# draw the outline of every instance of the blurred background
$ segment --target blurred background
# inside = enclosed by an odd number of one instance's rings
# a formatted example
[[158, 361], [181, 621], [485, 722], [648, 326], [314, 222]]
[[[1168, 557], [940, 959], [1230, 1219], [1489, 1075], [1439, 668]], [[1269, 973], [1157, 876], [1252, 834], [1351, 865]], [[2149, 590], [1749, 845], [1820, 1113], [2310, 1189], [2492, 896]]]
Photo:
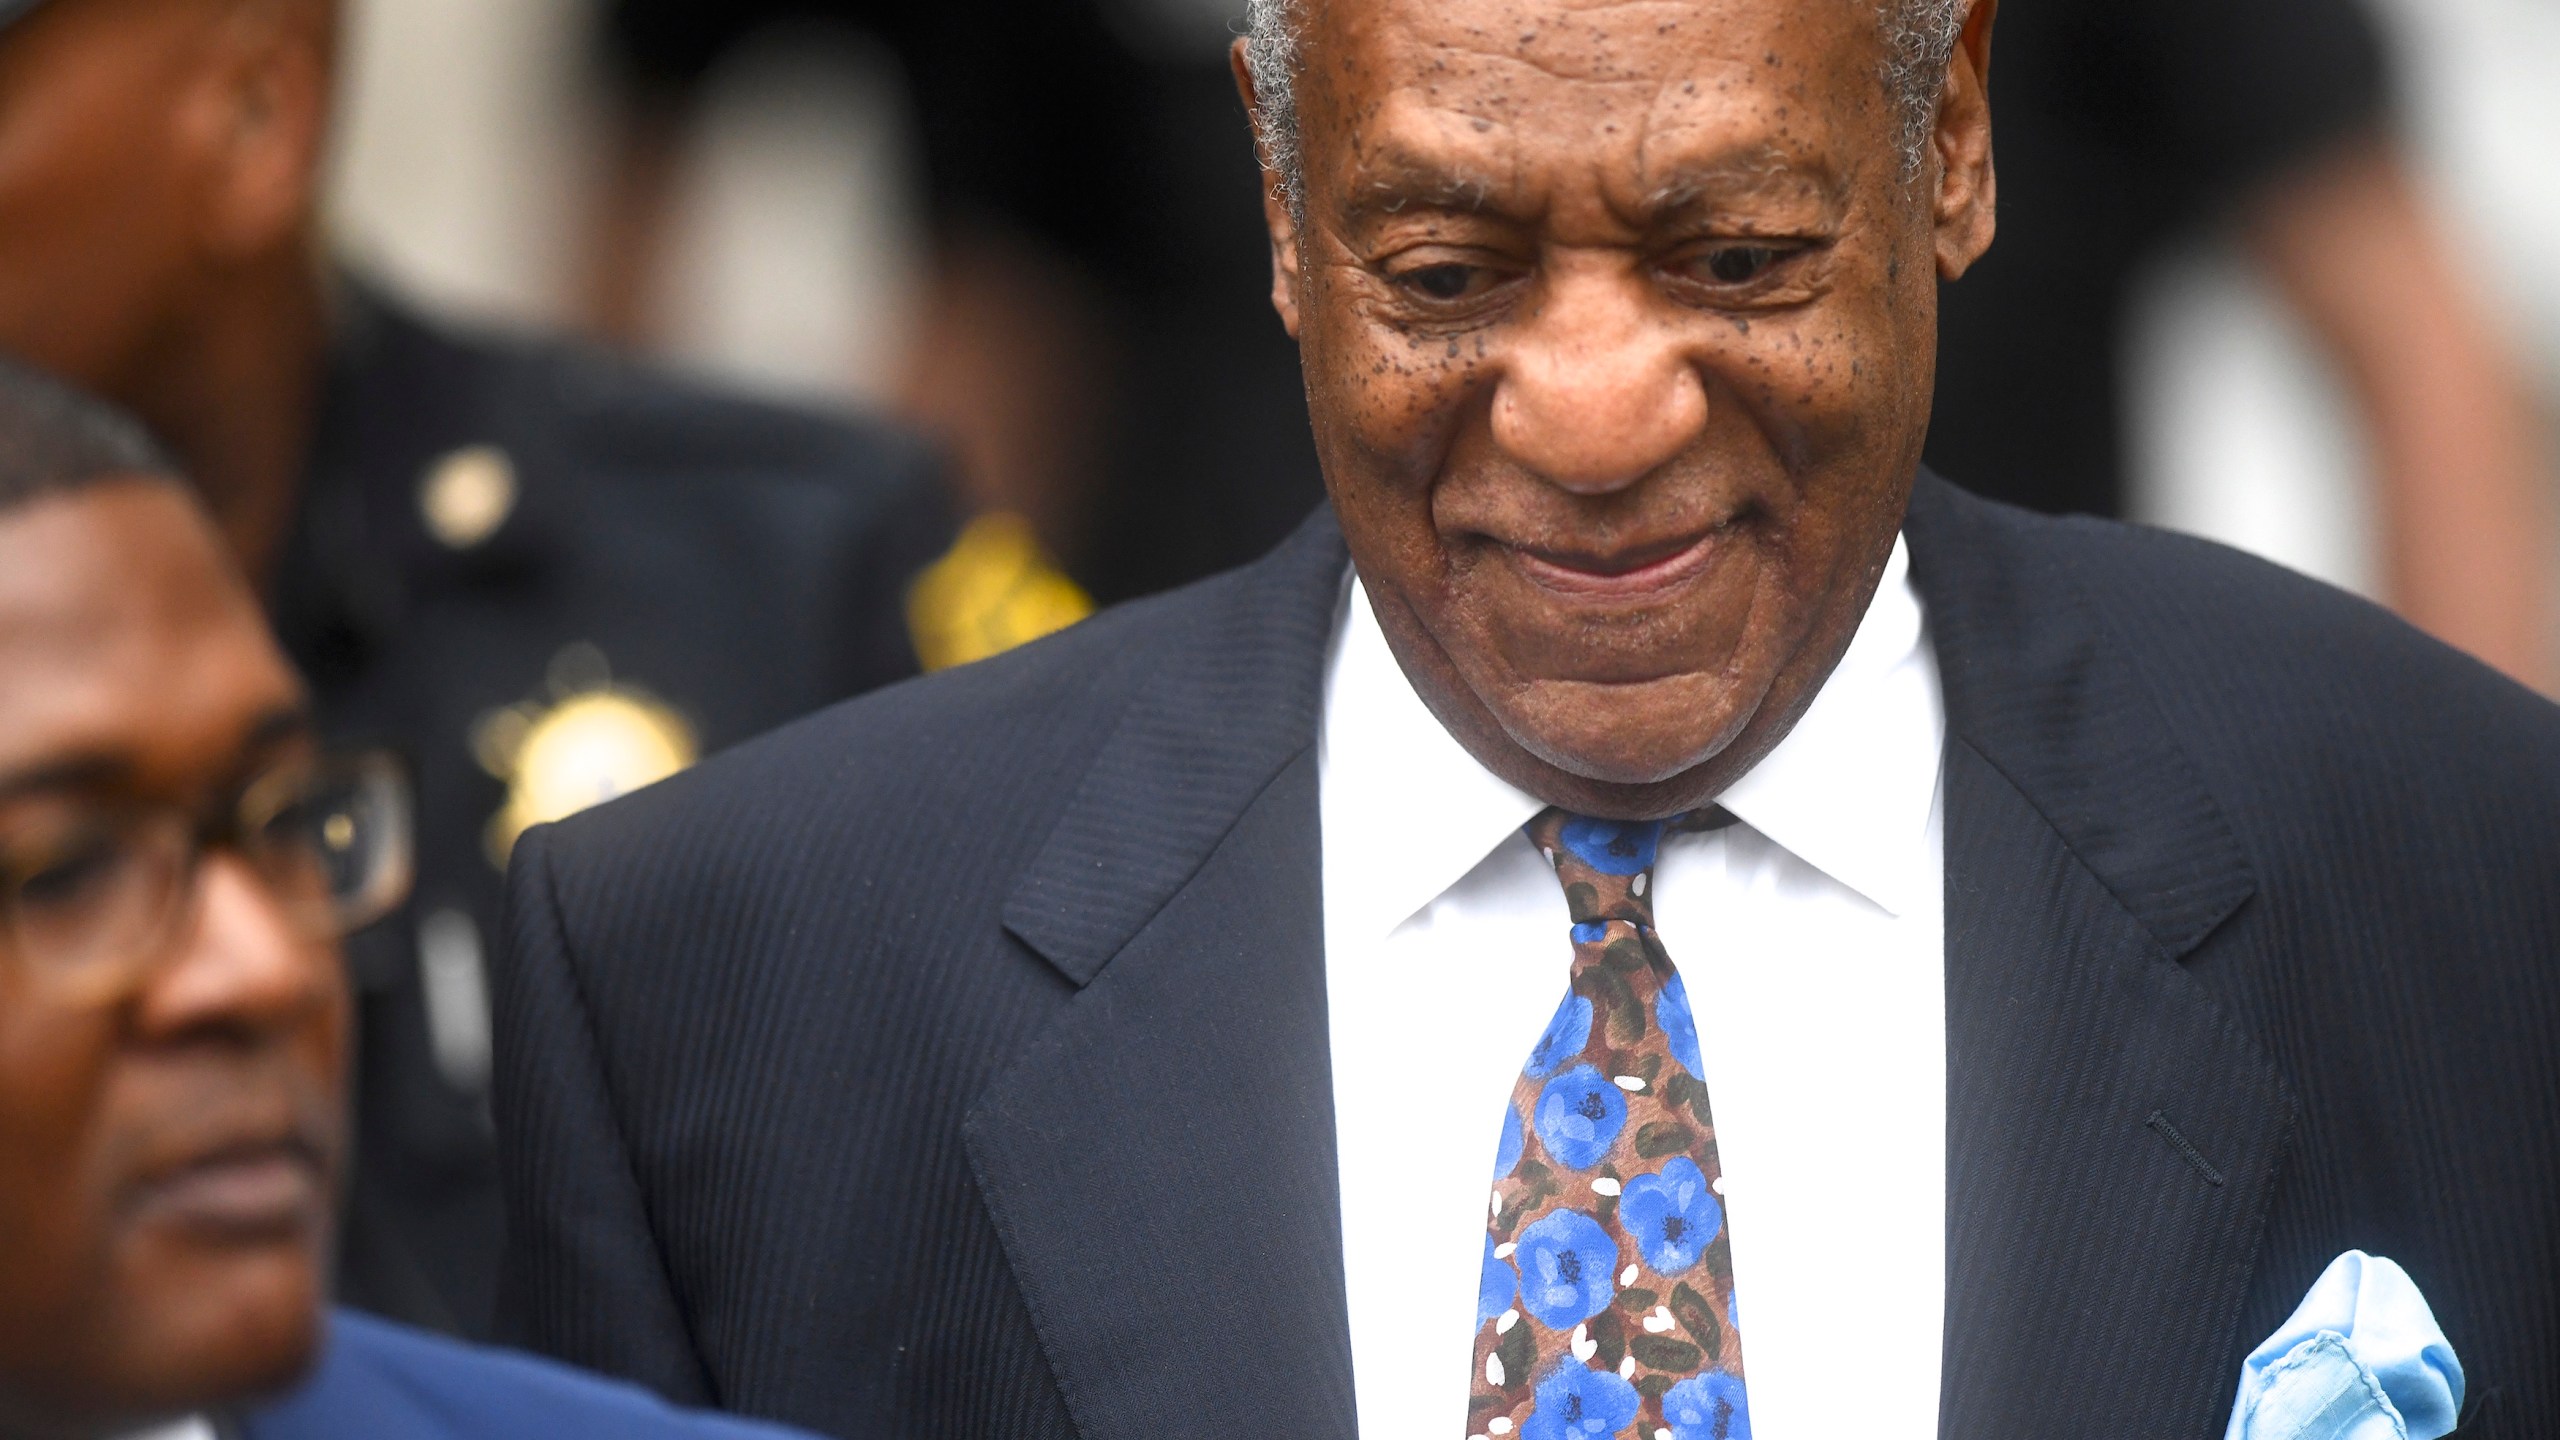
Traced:
[[331, 218], [343, 251], [425, 303], [475, 318], [570, 329], [786, 399], [852, 401], [922, 422], [953, 451], [968, 502], [1025, 516], [1078, 580], [1104, 603], [1168, 586], [1252, 558], [1290, 530], [1320, 496], [1291, 346], [1270, 313], [1257, 171], [1224, 56], [1242, 0], [999, 0], [958, 13], [882, 0], [357, 0]]
[[[341, 250], [431, 305], [475, 318], [568, 328], [784, 397], [858, 402], [925, 422], [955, 448], [972, 501], [1023, 513], [1100, 600], [1116, 600], [1250, 558], [1317, 499], [1290, 349], [1270, 314], [1248, 139], [1223, 70], [1238, 0], [1090, 0], [969, 8], [964, 22], [877, 0], [358, 0], [330, 213]], [[2171, 74], [2150, 106], [2190, 102], [2176, 85], [2249, 87], [2248, 60], [2302, 77], [2255, 173], [2241, 167], [2126, 247], [2123, 311], [2105, 337], [2120, 416], [2080, 427], [2122, 456], [2122, 507], [2389, 600], [2388, 509], [2375, 484], [2389, 460], [2353, 357], [2245, 234], [2245, 188], [2311, 165], [2363, 127], [2384, 139], [2436, 228], [2438, 262], [2509, 367], [2544, 477], [2560, 395], [2560, 168], [2546, 151], [2560, 131], [2560, 7], [2547, 0], [2371, 0], [2357, 16], [2383, 53], [2383, 80], [2370, 86], [2352, 55], [2326, 72], [2275, 41], [2218, 77]], [[2071, 77], [2055, 15], [2095, 5], [2014, 0], [2002, 17], [2002, 247], [2038, 204], [2020, 130], [2075, 121], [2013, 112], [2037, 96], [2015, 66]], [[2098, 194], [2136, 181], [2080, 158], [2071, 173]]]

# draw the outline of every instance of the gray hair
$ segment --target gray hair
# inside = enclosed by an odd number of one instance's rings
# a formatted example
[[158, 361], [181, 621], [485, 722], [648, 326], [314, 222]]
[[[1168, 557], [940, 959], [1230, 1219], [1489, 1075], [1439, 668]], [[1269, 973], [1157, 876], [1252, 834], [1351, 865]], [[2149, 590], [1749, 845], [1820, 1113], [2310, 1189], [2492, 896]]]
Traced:
[[[1905, 181], [1918, 177], [1947, 71], [1971, 6], [1970, 0], [1873, 0], [1879, 5], [1887, 53], [1882, 79], [1900, 113], [1898, 131]], [[1263, 166], [1278, 177], [1281, 195], [1295, 217], [1303, 220], [1303, 152], [1296, 84], [1302, 61], [1300, 22], [1304, 0], [1247, 0], [1245, 59], [1257, 96], [1253, 124]]]

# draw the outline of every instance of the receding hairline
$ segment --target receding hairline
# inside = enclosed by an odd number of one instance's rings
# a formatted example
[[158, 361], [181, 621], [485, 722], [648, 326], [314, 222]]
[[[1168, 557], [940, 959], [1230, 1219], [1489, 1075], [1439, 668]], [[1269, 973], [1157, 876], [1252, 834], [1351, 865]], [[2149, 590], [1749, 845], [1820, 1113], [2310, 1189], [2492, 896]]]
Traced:
[[[1299, 221], [1304, 219], [1303, 140], [1297, 83], [1303, 69], [1304, 13], [1315, 0], [1248, 0], [1243, 58], [1256, 95], [1251, 117], [1260, 163], [1276, 178], [1282, 199]], [[1906, 180], [1919, 175], [1940, 91], [1973, 0], [1843, 0], [1872, 8], [1882, 31], [1886, 59], [1879, 77], [1897, 108], [1897, 136]]]

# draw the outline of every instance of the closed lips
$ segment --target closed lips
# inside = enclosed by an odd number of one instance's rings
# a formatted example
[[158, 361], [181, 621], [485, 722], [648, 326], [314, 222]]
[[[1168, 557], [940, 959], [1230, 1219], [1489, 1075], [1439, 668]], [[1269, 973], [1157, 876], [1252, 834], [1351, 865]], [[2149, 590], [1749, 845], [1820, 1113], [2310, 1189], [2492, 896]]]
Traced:
[[1717, 542], [1729, 531], [1730, 525], [1719, 525], [1707, 531], [1650, 545], [1625, 547], [1604, 553], [1551, 546], [1518, 545], [1510, 547], [1528, 578], [1544, 587], [1567, 593], [1622, 597], [1669, 589], [1707, 570], [1718, 550]]
[[317, 1146], [298, 1136], [225, 1145], [150, 1177], [139, 1188], [137, 1206], [145, 1215], [236, 1238], [253, 1239], [302, 1232], [322, 1217], [325, 1207], [324, 1166]]

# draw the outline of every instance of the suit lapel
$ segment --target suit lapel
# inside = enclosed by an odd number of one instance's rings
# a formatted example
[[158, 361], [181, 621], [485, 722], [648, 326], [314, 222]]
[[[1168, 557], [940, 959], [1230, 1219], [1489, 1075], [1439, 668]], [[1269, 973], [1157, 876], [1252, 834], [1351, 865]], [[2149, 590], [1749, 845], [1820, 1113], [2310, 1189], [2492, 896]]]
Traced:
[[1315, 740], [1324, 659], [1346, 556], [1326, 514], [1280, 552], [1238, 579], [1193, 593], [1196, 615], [1147, 681], [1007, 908], [1007, 928], [1079, 987], [1058, 1018], [974, 1108], [965, 1131], [972, 1162], [1072, 1414], [1084, 1435], [1353, 1434], [1325, 994]]
[[1949, 1238], [1941, 1430], [1948, 1437], [2213, 1434], [2227, 1418], [2245, 1339], [2237, 1331], [2295, 1107], [2283, 1076], [2179, 962], [2255, 893], [2248, 862], [2126, 656], [2062, 571], [2063, 562], [2011, 518], [1923, 476], [1908, 531], [1945, 685], [1949, 730], [1945, 778]]

